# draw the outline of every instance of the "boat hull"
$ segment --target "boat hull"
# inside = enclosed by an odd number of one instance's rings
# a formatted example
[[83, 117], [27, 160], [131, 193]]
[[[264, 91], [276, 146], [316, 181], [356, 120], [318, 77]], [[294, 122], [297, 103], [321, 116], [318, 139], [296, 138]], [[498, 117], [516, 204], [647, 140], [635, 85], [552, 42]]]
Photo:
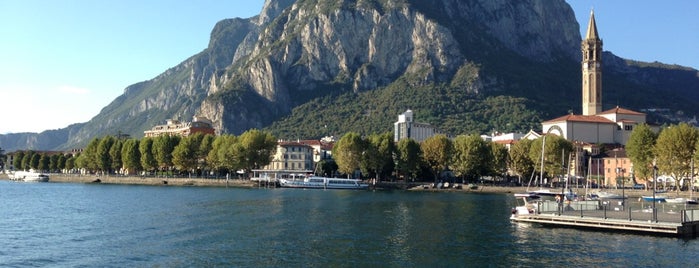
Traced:
[[47, 182], [49, 181], [49, 177], [48, 176], [44, 176], [42, 177], [37, 177], [25, 178], [21, 181], [28, 182]]
[[655, 202], [666, 202], [667, 197], [659, 196], [654, 197], [652, 196], [642, 196], [642, 199], [643, 201], [652, 202], [655, 200]]
[[15, 171], [10, 178], [11, 180], [29, 182], [48, 182], [50, 177], [46, 174], [33, 171], [25, 172], [27, 171]]
[[346, 179], [334, 178], [314, 177], [310, 177], [299, 180], [294, 180], [280, 179], [279, 182], [280, 187], [289, 188], [297, 188], [320, 189], [368, 189], [368, 184], [361, 183], [361, 180]]

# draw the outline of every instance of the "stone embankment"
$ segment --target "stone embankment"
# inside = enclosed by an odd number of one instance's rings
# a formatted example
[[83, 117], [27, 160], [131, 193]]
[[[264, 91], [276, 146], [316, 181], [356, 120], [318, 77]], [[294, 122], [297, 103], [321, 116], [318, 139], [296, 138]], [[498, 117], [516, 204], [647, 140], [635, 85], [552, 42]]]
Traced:
[[[173, 177], [151, 177], [129, 176], [106, 176], [86, 175], [64, 174], [50, 174], [50, 182], [77, 183], [127, 184], [140, 185], [185, 186], [224, 187], [263, 187], [266, 185], [259, 185], [255, 181], [236, 179], [190, 178], [182, 177], [177, 178]], [[481, 185], [473, 188], [465, 187], [461, 189], [447, 188], [449, 189], [440, 189], [425, 187], [429, 183], [399, 183], [383, 182], [376, 185], [376, 189], [393, 190], [406, 190], [419, 191], [442, 192], [486, 193], [501, 193], [505, 194], [522, 193], [526, 192], [527, 187], [512, 187]], [[625, 189], [624, 194], [630, 198], [639, 198], [645, 195], [652, 195], [652, 191], [631, 189]], [[696, 197], [699, 193], [693, 194], [687, 191], [678, 192], [673, 192], [663, 193], [662, 195], [673, 197], [683, 197], [687, 198], [691, 196]], [[621, 194], [622, 189], [592, 189], [588, 192], [593, 192], [602, 191]], [[579, 195], [584, 195], [586, 189], [572, 189]], [[0, 180], [9, 180], [9, 176], [0, 173]]]
[[[228, 180], [224, 179], [196, 178], [151, 177], [127, 176], [107, 176], [85, 175], [61, 174], [50, 174], [50, 178], [49, 182], [80, 183], [124, 184], [143, 185], [159, 185], [182, 186], [197, 186], [220, 187], [253, 187], [258, 185], [254, 182], [249, 180], [232, 179]], [[7, 175], [1, 175], [0, 179], [8, 179]]]

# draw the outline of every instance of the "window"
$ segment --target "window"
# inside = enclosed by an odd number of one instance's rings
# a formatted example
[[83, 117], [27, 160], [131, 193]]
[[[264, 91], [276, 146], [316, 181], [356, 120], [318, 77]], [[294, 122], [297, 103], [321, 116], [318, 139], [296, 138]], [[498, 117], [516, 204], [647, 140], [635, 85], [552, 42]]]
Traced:
[[625, 125], [624, 128], [626, 131], [631, 131], [633, 128], [633, 126], [631, 125]]

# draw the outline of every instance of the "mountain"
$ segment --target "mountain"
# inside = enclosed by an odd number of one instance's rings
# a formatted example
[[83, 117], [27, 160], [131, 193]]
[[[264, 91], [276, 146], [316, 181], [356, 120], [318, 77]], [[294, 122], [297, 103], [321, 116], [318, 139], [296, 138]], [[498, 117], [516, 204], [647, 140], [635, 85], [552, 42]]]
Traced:
[[[453, 134], [540, 129], [540, 122], [570, 112], [580, 113], [580, 28], [569, 5], [563, 0], [434, 0], [267, 0], [259, 16], [222, 20], [213, 27], [208, 48], [154, 78], [132, 85], [88, 122], [46, 132], [0, 135], [0, 146], [7, 151], [30, 148], [47, 150], [80, 148], [94, 137], [126, 133], [139, 138], [144, 131], [171, 118], [189, 120], [195, 114], [209, 117], [221, 133], [239, 134], [250, 128], [266, 128], [281, 138], [311, 138], [354, 131], [365, 133], [390, 131], [397, 115], [407, 109], [415, 110], [418, 121], [431, 123]], [[699, 113], [699, 77], [696, 69], [622, 59], [606, 51], [604, 55], [604, 109], [618, 105], [637, 110], [648, 108], [669, 108], [687, 116]], [[659, 124], [668, 119], [650, 115]]]

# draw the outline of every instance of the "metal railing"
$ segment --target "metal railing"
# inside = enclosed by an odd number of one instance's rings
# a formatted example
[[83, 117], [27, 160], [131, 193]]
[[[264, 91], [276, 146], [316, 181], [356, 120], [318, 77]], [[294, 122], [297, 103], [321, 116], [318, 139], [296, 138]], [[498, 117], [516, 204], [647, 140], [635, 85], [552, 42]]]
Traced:
[[648, 202], [627, 202], [625, 203], [620, 200], [600, 201], [575, 201], [571, 202], [539, 201], [536, 202], [537, 210], [537, 214], [549, 214], [563, 216], [592, 217], [598, 218], [637, 221], [656, 222], [683, 223], [694, 222], [699, 221], [699, 209], [690, 209], [681, 204], [676, 205], [672, 205], [660, 203], [656, 204], [655, 211], [656, 216], [654, 216], [653, 206], [649, 205]]

